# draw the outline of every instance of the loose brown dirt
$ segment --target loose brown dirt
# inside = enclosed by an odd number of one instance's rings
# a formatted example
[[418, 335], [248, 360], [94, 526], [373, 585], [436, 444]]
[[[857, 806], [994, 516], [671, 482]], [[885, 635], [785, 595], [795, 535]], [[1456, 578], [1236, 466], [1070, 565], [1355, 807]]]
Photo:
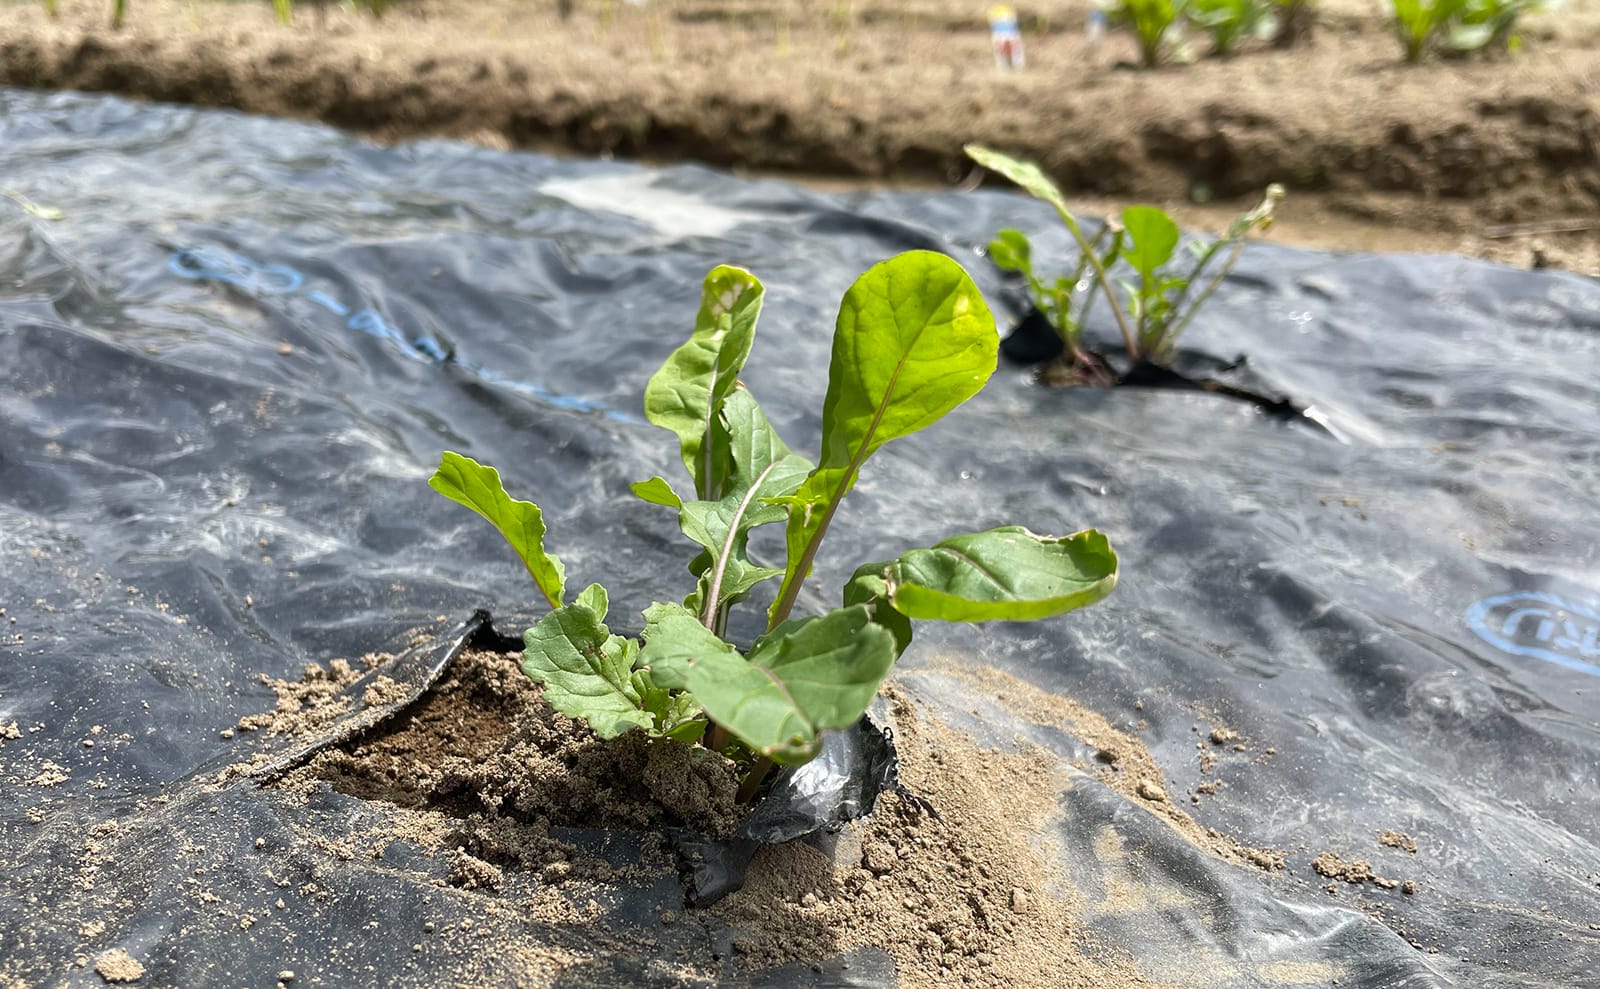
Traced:
[[1040, 160], [1094, 212], [1137, 198], [1177, 207], [1183, 223], [1208, 230], [1271, 180], [1290, 186], [1278, 239], [1320, 247], [1469, 253], [1521, 265], [1543, 264], [1600, 274], [1600, 234], [1593, 225], [1600, 202], [1600, 3], [1570, 0], [1558, 11], [1528, 17], [1523, 55], [1404, 66], [1378, 7], [1358, 0], [1323, 0], [1320, 26], [1310, 47], [1278, 51], [1261, 44], [1236, 56], [1147, 72], [1118, 67], [1134, 53], [1130, 41], [1116, 35], [1092, 51], [1081, 33], [1089, 0], [1044, 0], [1021, 8], [1030, 61], [1023, 72], [994, 69], [980, 4], [961, 0], [877, 0], [809, 5], [773, 0], [653, 0], [647, 5], [583, 2], [566, 19], [546, 0], [426, 0], [395, 5], [380, 22], [346, 9], [299, 8], [293, 27], [276, 26], [267, 4], [137, 0], [124, 31], [110, 32], [101, 0], [63, 0], [58, 20], [34, 4], [0, 6], [0, 84], [83, 89], [324, 120], [387, 140], [437, 133], [496, 145], [663, 160], [692, 159], [743, 169], [874, 182], [953, 183], [969, 175], [960, 146], [976, 139]]
[[[727, 832], [736, 822], [734, 767], [719, 756], [681, 746], [645, 745], [639, 736], [602, 740], [547, 707], [512, 655], [467, 650], [417, 704], [341, 746], [321, 752], [274, 784], [292, 794], [326, 786], [392, 807], [346, 834], [307, 833], [308, 846], [342, 861], [377, 856], [399, 841], [447, 863], [442, 882], [483, 900], [486, 910], [593, 934], [645, 940], [685, 928], [683, 964], [698, 972], [730, 975], [793, 962], [819, 964], [863, 946], [877, 947], [893, 956], [901, 983], [910, 989], [955, 984], [995, 989], [1021, 985], [1116, 989], [1155, 986], [1126, 956], [1097, 944], [1080, 916], [1104, 908], [1073, 888], [1047, 835], [1073, 773], [1052, 754], [1025, 744], [1013, 751], [992, 751], [935, 718], [899, 687], [885, 687], [905, 784], [919, 799], [888, 793], [873, 816], [846, 829], [828, 855], [804, 842], [763, 849], [749, 870], [747, 885], [708, 913], [666, 911], [659, 931], [605, 932], [609, 920], [596, 904], [616, 882], [671, 873], [676, 865], [660, 840], [647, 838], [637, 864], [608, 864], [551, 835], [557, 824], [653, 832], [681, 823]], [[1199, 846], [1231, 862], [1273, 869], [1282, 862], [1201, 828], [1166, 799], [1163, 773], [1139, 740], [1078, 705], [987, 669], [969, 684], [1023, 714], [1066, 729], [1106, 754], [1097, 775]], [[359, 714], [374, 685], [383, 684], [384, 656], [308, 667], [296, 681], [269, 681], [278, 698], [274, 711], [242, 720], [237, 727], [304, 740]], [[523, 945], [508, 928], [512, 947], [526, 956], [526, 985], [549, 985], [584, 958], [535, 937]], [[736, 928], [731, 959], [698, 947], [686, 928], [722, 920]], [[511, 869], [536, 877], [533, 900], [505, 898]], [[942, 676], [968, 677], [952, 664], [939, 664]]]
[[654, 830], [686, 825], [713, 836], [731, 834], [740, 819], [735, 797], [739, 782], [735, 764], [707, 750], [676, 745], [652, 745], [637, 731], [606, 741], [542, 703], [539, 690], [509, 656], [479, 651], [465, 653], [420, 704], [373, 735], [316, 756], [302, 773], [328, 782], [344, 793], [409, 809], [431, 809], [456, 817], [500, 818], [551, 825]]

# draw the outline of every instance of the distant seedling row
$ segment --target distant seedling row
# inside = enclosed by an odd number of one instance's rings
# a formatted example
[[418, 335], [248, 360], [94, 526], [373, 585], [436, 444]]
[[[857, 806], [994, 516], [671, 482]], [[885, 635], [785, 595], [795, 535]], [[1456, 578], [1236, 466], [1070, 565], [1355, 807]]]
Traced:
[[[1144, 67], [1194, 60], [1194, 53], [1185, 39], [1185, 28], [1194, 27], [1210, 37], [1210, 57], [1228, 57], [1240, 42], [1253, 38], [1271, 41], [1275, 47], [1289, 47], [1309, 41], [1315, 19], [1314, 0], [1100, 0], [1108, 24], [1134, 35]], [[1516, 51], [1522, 45], [1516, 22], [1520, 15], [1546, 8], [1550, 0], [1389, 0], [1392, 26], [1407, 63], [1419, 63], [1432, 53], [1446, 57]]]
[[[1194, 28], [1210, 39], [1209, 57], [1228, 57], [1241, 42], [1251, 39], [1267, 40], [1279, 49], [1309, 42], [1315, 20], [1315, 0], [1099, 0], [1106, 23], [1135, 37], [1143, 67], [1192, 61], [1197, 55], [1186, 39], [1187, 28]], [[1514, 51], [1522, 46], [1516, 23], [1522, 14], [1546, 9], [1552, 0], [1387, 0], [1393, 29], [1407, 63], [1419, 63], [1430, 55], [1451, 56]], [[390, 0], [346, 0], [353, 7], [381, 18]], [[271, 0], [277, 18], [284, 26], [293, 22], [295, 0]], [[830, 18], [836, 28], [850, 19], [848, 0], [835, 0]], [[127, 0], [112, 0], [111, 28], [120, 30], [127, 13]], [[598, 0], [602, 18], [610, 20], [615, 0]], [[573, 12], [575, 0], [556, 0], [564, 18]], [[58, 15], [57, 0], [42, 0], [51, 18]], [[788, 32], [789, 13], [782, 13], [782, 31]]]

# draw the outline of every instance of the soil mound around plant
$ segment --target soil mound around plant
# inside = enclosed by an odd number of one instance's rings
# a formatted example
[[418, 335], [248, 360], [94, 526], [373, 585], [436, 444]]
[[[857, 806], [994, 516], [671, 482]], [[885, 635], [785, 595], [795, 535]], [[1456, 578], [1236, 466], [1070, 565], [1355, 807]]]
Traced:
[[[1257, 196], [1269, 181], [1291, 188], [1282, 236], [1318, 245], [1416, 250], [1419, 232], [1436, 235], [1423, 249], [1475, 253], [1519, 263], [1600, 270], [1587, 220], [1600, 204], [1600, 127], [1588, 81], [1600, 20], [1588, 9], [1527, 18], [1529, 55], [1404, 66], [1381, 11], [1341, 0], [1322, 3], [1325, 29], [1308, 48], [1247, 48], [1236, 57], [1147, 72], [1124, 70], [1133, 45], [1119, 34], [1093, 49], [1079, 30], [1090, 4], [1052, 0], [1027, 11], [1029, 68], [997, 72], [977, 9], [951, 0], [799, 12], [774, 4], [712, 4], [657, 0], [646, 6], [580, 8], [571, 17], [511, 0], [435, 0], [395, 6], [381, 21], [348, 10], [300, 9], [292, 27], [277, 25], [266, 2], [212, 7], [172, 0], [141, 2], [121, 32], [106, 30], [102, 4], [65, 0], [55, 21], [37, 4], [0, 7], [0, 85], [78, 89], [321, 120], [389, 140], [441, 134], [499, 146], [638, 157], [857, 179], [949, 183], [972, 172], [960, 149], [969, 141], [988, 143], [1042, 162], [1071, 193], [1182, 203]], [[1392, 236], [1327, 233], [1342, 224], [1380, 226]]]
[[[1054, 754], [1033, 746], [1014, 753], [986, 749], [921, 710], [907, 693], [889, 685], [886, 716], [896, 733], [904, 792], [883, 796], [877, 813], [834, 836], [764, 847], [750, 867], [745, 886], [710, 911], [667, 911], [652, 919], [681, 937], [724, 922], [733, 930], [731, 960], [701, 941], [685, 949], [693, 969], [748, 975], [795, 963], [812, 966], [874, 948], [887, 954], [906, 989], [952, 984], [997, 988], [1021, 985], [1116, 989], [1153, 986], [1129, 960], [1101, 948], [1075, 918], [1082, 905], [1059, 863], [1060, 848], [1043, 837], [1073, 776]], [[444, 863], [444, 884], [491, 899], [492, 913], [518, 884], [531, 881], [538, 891], [524, 906], [532, 917], [579, 925], [598, 938], [608, 933], [596, 904], [620, 883], [669, 876], [674, 866], [658, 836], [661, 829], [692, 824], [729, 834], [740, 820], [733, 763], [682, 744], [651, 744], [638, 732], [607, 741], [549, 708], [518, 665], [519, 655], [468, 648], [414, 706], [352, 741], [321, 752], [273, 785], [308, 798], [321, 786], [389, 807], [362, 830], [339, 838], [306, 835], [308, 843], [334, 858], [385, 857], [398, 841]], [[289, 736], [320, 733], [358, 706], [384, 703], [386, 654], [311, 666], [296, 681], [267, 681], [279, 698], [273, 711], [240, 719], [239, 728]], [[639, 862], [617, 867], [563, 828], [644, 832]], [[540, 962], [531, 985], [550, 985], [575, 958], [541, 942], [524, 946]], [[1141, 767], [1150, 761], [1137, 740], [1119, 737], [1120, 751], [1138, 750]]]
[[[735, 798], [739, 780], [735, 764], [707, 750], [676, 745], [652, 745], [637, 731], [607, 741], [543, 703], [540, 690], [518, 667], [520, 655], [467, 649], [419, 704], [357, 741], [321, 753], [291, 777], [290, 786], [318, 779], [349, 795], [415, 810], [431, 810], [454, 817], [490, 821], [502, 818], [551, 826], [657, 831], [672, 827], [688, 827], [714, 837], [730, 836], [743, 816]], [[279, 696], [304, 696], [313, 709], [326, 695], [305, 692], [302, 685], [327, 683], [328, 675], [315, 668], [300, 685], [282, 684]], [[305, 707], [287, 705], [277, 716], [301, 717]]]

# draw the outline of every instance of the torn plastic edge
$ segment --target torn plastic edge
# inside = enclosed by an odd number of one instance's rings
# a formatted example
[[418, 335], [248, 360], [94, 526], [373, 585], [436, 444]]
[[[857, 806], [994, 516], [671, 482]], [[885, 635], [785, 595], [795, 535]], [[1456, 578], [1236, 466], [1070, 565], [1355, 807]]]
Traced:
[[[709, 906], [742, 886], [747, 867], [760, 847], [840, 830], [847, 823], [870, 814], [884, 791], [899, 791], [920, 809], [933, 812], [925, 800], [905, 792], [898, 779], [898, 761], [891, 732], [868, 714], [848, 730], [825, 733], [820, 754], [805, 765], [785, 767], [774, 778], [766, 794], [757, 800], [739, 831], [729, 839], [715, 839], [687, 829], [670, 829], [665, 835], [679, 857], [688, 904], [697, 907]], [[390, 663], [368, 673], [344, 689], [359, 696], [369, 682], [381, 674], [405, 689], [396, 699], [339, 720], [325, 733], [303, 743], [252, 771], [248, 777], [259, 786], [270, 785], [322, 752], [351, 742], [397, 717], [425, 697], [459, 655], [470, 647], [505, 653], [522, 651], [523, 639], [498, 633], [488, 610], [478, 609], [451, 633], [444, 647], [429, 642], [407, 650]]]

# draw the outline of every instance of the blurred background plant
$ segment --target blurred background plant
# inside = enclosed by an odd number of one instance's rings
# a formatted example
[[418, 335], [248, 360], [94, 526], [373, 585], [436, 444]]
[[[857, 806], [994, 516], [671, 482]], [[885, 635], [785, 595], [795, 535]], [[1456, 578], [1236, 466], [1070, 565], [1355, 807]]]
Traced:
[[1521, 38], [1517, 31], [1517, 20], [1522, 14], [1540, 11], [1549, 6], [1548, 0], [1467, 0], [1457, 23], [1451, 30], [1449, 40], [1450, 53], [1464, 54], [1478, 52], [1513, 52], [1521, 48]]
[[1189, 21], [1210, 35], [1212, 42], [1211, 56], [1226, 57], [1232, 54], [1238, 41], [1252, 38], [1269, 39], [1278, 31], [1278, 23], [1271, 0], [1188, 0], [1186, 16]]
[[1393, 26], [1402, 48], [1404, 59], [1409, 64], [1419, 63], [1430, 50], [1444, 41], [1450, 32], [1452, 24], [1465, 9], [1466, 0], [1391, 0], [1393, 15]]
[[1176, 26], [1188, 0], [1106, 0], [1101, 7], [1110, 26], [1128, 29], [1133, 33], [1139, 47], [1141, 64], [1147, 68], [1157, 67], [1176, 39]]

